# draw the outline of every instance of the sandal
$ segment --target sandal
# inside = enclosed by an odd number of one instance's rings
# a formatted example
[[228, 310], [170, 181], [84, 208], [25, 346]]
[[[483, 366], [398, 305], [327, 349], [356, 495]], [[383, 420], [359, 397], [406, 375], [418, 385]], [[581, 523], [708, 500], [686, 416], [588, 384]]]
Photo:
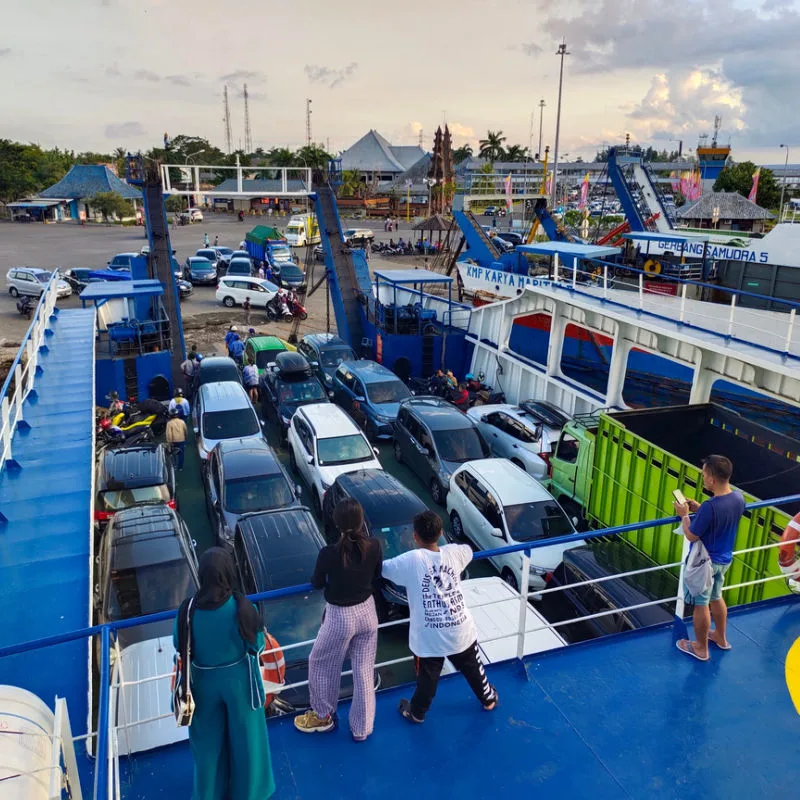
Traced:
[[724, 646], [710, 636], [708, 638], [709, 643], [715, 645], [719, 649], [723, 651], [728, 651], [732, 649], [731, 643], [726, 642]]
[[405, 699], [401, 699], [399, 706], [399, 710], [404, 719], [415, 724], [422, 724], [425, 719], [419, 719], [414, 716], [411, 711], [411, 706], [409, 701]]
[[710, 656], [702, 657], [695, 652], [694, 644], [691, 640], [681, 639], [676, 644], [677, 649], [683, 653], [692, 657], [702, 662], [706, 662], [710, 660]]

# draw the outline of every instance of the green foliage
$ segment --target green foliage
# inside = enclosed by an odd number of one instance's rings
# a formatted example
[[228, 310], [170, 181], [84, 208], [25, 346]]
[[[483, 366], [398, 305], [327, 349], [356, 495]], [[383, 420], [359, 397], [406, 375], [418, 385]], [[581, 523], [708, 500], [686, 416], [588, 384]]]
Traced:
[[518, 145], [510, 145], [505, 151], [503, 160], [513, 162], [522, 162], [527, 161], [530, 157], [527, 146], [525, 147]]
[[466, 144], [458, 148], [452, 150], [453, 162], [455, 166], [467, 158], [473, 156], [473, 149], [470, 144]]
[[342, 172], [342, 184], [340, 192], [342, 197], [353, 197], [357, 195], [362, 185], [360, 178], [360, 174], [358, 170], [346, 170]]
[[487, 138], [479, 140], [479, 156], [494, 161], [501, 160], [505, 153], [503, 146], [506, 139], [502, 131], [487, 131]]
[[[737, 192], [745, 197], [749, 195], [752, 187], [753, 177], [757, 167], [753, 162], [746, 161], [736, 164], [730, 164], [722, 170], [715, 183], [712, 190], [716, 191]], [[777, 208], [780, 202], [781, 191], [772, 170], [761, 168], [756, 200], [759, 205], [765, 208]]]
[[0, 138], [0, 201], [9, 202], [33, 194], [60, 180], [66, 173], [75, 159], [66, 151], [62, 151], [57, 148], [52, 150], [43, 150], [36, 144], [24, 144]]
[[165, 202], [165, 207], [168, 212], [173, 213], [181, 212], [184, 208], [186, 204], [186, 199], [179, 195], [170, 195]]
[[133, 212], [131, 203], [116, 192], [99, 192], [90, 198], [90, 205], [101, 213], [105, 221], [112, 216], [121, 217], [130, 216]]

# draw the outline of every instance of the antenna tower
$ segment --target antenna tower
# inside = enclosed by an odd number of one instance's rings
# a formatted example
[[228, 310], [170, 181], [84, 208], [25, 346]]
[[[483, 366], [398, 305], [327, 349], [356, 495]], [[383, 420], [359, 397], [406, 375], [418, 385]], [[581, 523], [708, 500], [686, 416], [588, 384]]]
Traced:
[[228, 88], [225, 84], [224, 91], [224, 115], [225, 131], [227, 152], [230, 154], [232, 151], [232, 138], [230, 114], [228, 95]]
[[312, 100], [309, 98], [307, 98], [306, 103], [306, 146], [311, 147], [312, 143], [312, 139], [311, 116], [312, 112], [311, 108]]
[[249, 100], [248, 95], [247, 86], [245, 83], [243, 88], [244, 108], [244, 149], [246, 153], [250, 154], [253, 150], [252, 134], [251, 130], [249, 110]]

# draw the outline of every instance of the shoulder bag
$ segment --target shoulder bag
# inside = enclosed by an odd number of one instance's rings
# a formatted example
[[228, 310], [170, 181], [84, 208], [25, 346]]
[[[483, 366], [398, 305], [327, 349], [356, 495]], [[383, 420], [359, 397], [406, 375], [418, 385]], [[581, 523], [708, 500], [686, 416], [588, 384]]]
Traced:
[[186, 613], [186, 659], [184, 665], [180, 645], [180, 627], [179, 631], [179, 648], [176, 658], [176, 670], [173, 681], [172, 707], [176, 722], [179, 727], [187, 727], [191, 725], [192, 720], [195, 709], [195, 704], [191, 690], [191, 658], [192, 622], [194, 598], [190, 598]]

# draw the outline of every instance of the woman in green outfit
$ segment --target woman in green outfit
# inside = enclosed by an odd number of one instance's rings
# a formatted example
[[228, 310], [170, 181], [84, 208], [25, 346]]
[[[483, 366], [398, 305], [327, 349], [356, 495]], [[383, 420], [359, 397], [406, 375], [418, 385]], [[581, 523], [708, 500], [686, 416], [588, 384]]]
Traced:
[[192, 800], [266, 800], [275, 790], [264, 709], [264, 695], [258, 667], [258, 654], [264, 647], [265, 640], [262, 619], [252, 603], [233, 589], [235, 582], [235, 567], [232, 556], [225, 549], [214, 547], [206, 551], [199, 563], [200, 588], [192, 604], [191, 621], [187, 626], [188, 600], [184, 601], [177, 615], [173, 636], [175, 646], [185, 660], [187, 633], [191, 626], [191, 688], [196, 707], [189, 731], [189, 739], [194, 762], [194, 784]]

